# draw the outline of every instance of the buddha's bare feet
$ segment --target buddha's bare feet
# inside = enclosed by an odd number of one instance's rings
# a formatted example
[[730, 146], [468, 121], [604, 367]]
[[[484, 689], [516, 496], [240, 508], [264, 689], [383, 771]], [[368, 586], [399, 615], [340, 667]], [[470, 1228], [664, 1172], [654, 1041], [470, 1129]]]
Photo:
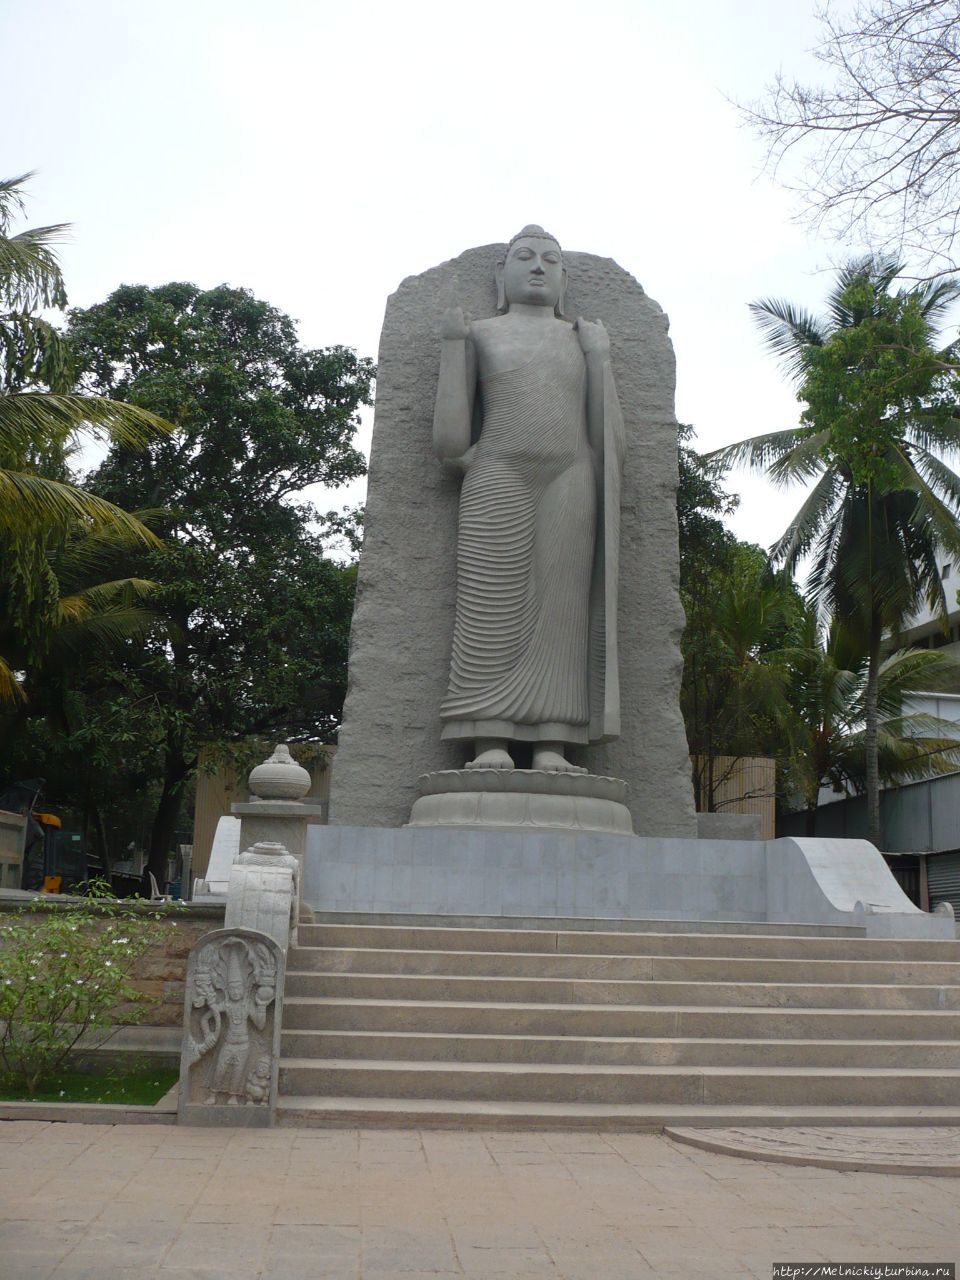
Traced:
[[514, 763], [507, 750], [504, 742], [496, 740], [479, 740], [475, 743], [477, 754], [475, 759], [466, 763], [465, 768], [470, 769], [514, 769]]
[[577, 774], [586, 774], [586, 769], [572, 764], [563, 756], [561, 744], [547, 743], [534, 748], [532, 766], [536, 770]]

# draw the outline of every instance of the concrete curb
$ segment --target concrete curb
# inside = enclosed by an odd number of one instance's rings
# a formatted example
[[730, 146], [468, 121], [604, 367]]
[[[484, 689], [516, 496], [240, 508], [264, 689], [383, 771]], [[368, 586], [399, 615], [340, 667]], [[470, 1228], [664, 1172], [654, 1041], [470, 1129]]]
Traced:
[[69, 1103], [17, 1101], [0, 1101], [0, 1121], [21, 1120], [115, 1125], [120, 1124], [177, 1124], [176, 1103], [168, 1104], [169, 1092], [161, 1102], [152, 1106], [120, 1104]]

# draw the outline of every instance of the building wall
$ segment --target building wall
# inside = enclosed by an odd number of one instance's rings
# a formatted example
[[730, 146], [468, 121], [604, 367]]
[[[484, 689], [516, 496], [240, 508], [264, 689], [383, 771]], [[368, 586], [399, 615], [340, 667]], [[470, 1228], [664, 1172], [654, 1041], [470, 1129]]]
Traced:
[[[761, 820], [760, 839], [774, 839], [776, 832], [776, 767], [773, 758], [720, 756], [715, 758], [715, 777], [721, 780], [715, 788], [716, 810], [722, 813], [758, 815]], [[693, 763], [698, 771], [706, 767], [703, 758], [698, 756]]]
[[23, 845], [26, 820], [22, 815], [0, 810], [0, 888], [12, 888], [16, 889], [20, 888], [23, 854]]
[[[880, 797], [884, 852], [894, 853], [951, 851], [960, 847], [960, 772], [883, 790]], [[815, 834], [822, 837], [865, 838], [867, 825], [865, 797], [860, 796], [821, 805], [817, 811]], [[781, 815], [778, 824], [778, 835], [803, 835], [805, 830], [805, 812]]]

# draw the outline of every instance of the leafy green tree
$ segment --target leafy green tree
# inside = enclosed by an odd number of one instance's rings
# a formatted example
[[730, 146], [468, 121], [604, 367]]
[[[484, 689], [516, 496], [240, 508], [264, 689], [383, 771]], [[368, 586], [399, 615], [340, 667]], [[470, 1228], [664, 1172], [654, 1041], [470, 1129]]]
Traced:
[[730, 768], [720, 768], [719, 759], [780, 753], [791, 710], [786, 696], [788, 673], [782, 650], [792, 642], [804, 607], [789, 577], [772, 572], [761, 549], [731, 540], [721, 558], [701, 565], [696, 577], [681, 594], [688, 619], [682, 643], [685, 665], [681, 701], [694, 768], [694, 789], [698, 810], [713, 811], [717, 806], [717, 796]]
[[680, 423], [678, 431], [679, 482], [677, 496], [677, 508], [680, 556], [681, 589], [693, 595], [699, 576], [724, 563], [736, 539], [723, 522], [735, 512], [740, 499], [722, 488], [726, 467], [710, 462], [693, 447], [694, 427]]
[[[122, 287], [100, 305], [71, 313], [69, 332], [86, 391], [123, 397], [172, 421], [173, 434], [150, 441], [142, 454], [117, 443], [89, 483], [98, 496], [120, 505], [159, 511], [155, 527], [165, 540], [164, 553], [144, 553], [137, 571], [159, 584], [154, 604], [164, 621], [141, 646], [130, 646], [115, 692], [121, 706], [129, 693], [132, 713], [145, 716], [158, 743], [154, 760], [158, 796], [149, 843], [149, 866], [160, 879], [174, 839], [186, 787], [197, 766], [199, 747], [259, 734], [329, 740], [338, 724], [345, 687], [347, 645], [355, 572], [329, 555], [330, 538], [345, 532], [343, 517], [322, 517], [301, 495], [309, 485], [335, 486], [363, 473], [363, 459], [351, 443], [360, 406], [369, 402], [373, 365], [344, 347], [304, 350], [290, 318], [241, 289], [174, 283], [158, 288]], [[113, 717], [114, 730], [123, 732], [122, 716]]]
[[[789, 670], [788, 699], [794, 717], [789, 736], [791, 750], [785, 764], [786, 790], [801, 800], [806, 813], [806, 834], [814, 835], [821, 788], [829, 786], [837, 792], [863, 794], [866, 786], [865, 722], [868, 675], [868, 657], [837, 624], [823, 637], [814, 612], [808, 613], [803, 642], [785, 655]], [[907, 650], [892, 652], [881, 661], [878, 676], [878, 764], [881, 780], [891, 784], [957, 770], [960, 744], [955, 735], [956, 726], [932, 716], [903, 710], [909, 695], [929, 688], [945, 675], [956, 672], [956, 661], [941, 651]]]
[[692, 445], [693, 428], [682, 424], [679, 431], [679, 463], [678, 514], [681, 570], [679, 586], [687, 620], [682, 642], [684, 665], [681, 702], [692, 759], [695, 796], [700, 811], [716, 810], [722, 788], [740, 757], [764, 754], [780, 755], [783, 743], [782, 725], [790, 712], [783, 699], [787, 675], [779, 652], [782, 645], [792, 641], [795, 626], [802, 613], [801, 599], [789, 579], [772, 573], [760, 549], [738, 541], [723, 522], [736, 508], [738, 499], [724, 490], [725, 465], [699, 455]]
[[24, 191], [31, 174], [0, 181], [0, 702], [16, 699], [23, 692], [15, 673], [35, 657], [47, 634], [69, 616], [75, 624], [96, 612], [104, 597], [64, 598], [49, 560], [66, 541], [106, 537], [156, 546], [156, 537], [137, 517], [70, 482], [66, 458], [79, 430], [136, 446], [165, 427], [159, 418], [143, 409], [94, 396], [71, 394], [69, 347], [53, 324], [37, 312], [66, 305], [66, 292], [54, 246], [67, 229], [64, 223], [12, 233], [12, 222], [24, 210]]
[[763, 300], [751, 305], [769, 349], [783, 360], [804, 405], [799, 427], [749, 439], [717, 452], [718, 461], [761, 468], [776, 483], [816, 482], [771, 554], [773, 563], [792, 573], [809, 557], [808, 592], [824, 618], [837, 620], [862, 646], [868, 658], [864, 703], [865, 779], [870, 840], [880, 843], [878, 728], [878, 685], [884, 632], [896, 632], [924, 600], [945, 618], [946, 605], [937, 562], [942, 550], [960, 556], [960, 535], [955, 514], [960, 504], [960, 477], [941, 459], [960, 447], [955, 344], [937, 347], [937, 325], [960, 296], [960, 281], [949, 279], [893, 291], [901, 267], [893, 260], [865, 257], [842, 268], [827, 300], [827, 317], [819, 319], [785, 301]]

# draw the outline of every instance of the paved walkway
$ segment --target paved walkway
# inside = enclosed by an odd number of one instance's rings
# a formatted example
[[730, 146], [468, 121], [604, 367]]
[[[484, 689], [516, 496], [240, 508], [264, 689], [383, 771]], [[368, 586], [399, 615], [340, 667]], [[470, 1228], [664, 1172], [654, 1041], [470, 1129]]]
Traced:
[[847, 1172], [769, 1164], [702, 1151], [659, 1136], [630, 1135], [290, 1130], [262, 1132], [10, 1122], [0, 1125], [0, 1277], [4, 1280], [228, 1280], [435, 1280], [539, 1277], [561, 1280], [648, 1280], [652, 1277], [688, 1277], [706, 1280], [770, 1276], [775, 1261], [957, 1261], [960, 1257], [960, 1179]]

